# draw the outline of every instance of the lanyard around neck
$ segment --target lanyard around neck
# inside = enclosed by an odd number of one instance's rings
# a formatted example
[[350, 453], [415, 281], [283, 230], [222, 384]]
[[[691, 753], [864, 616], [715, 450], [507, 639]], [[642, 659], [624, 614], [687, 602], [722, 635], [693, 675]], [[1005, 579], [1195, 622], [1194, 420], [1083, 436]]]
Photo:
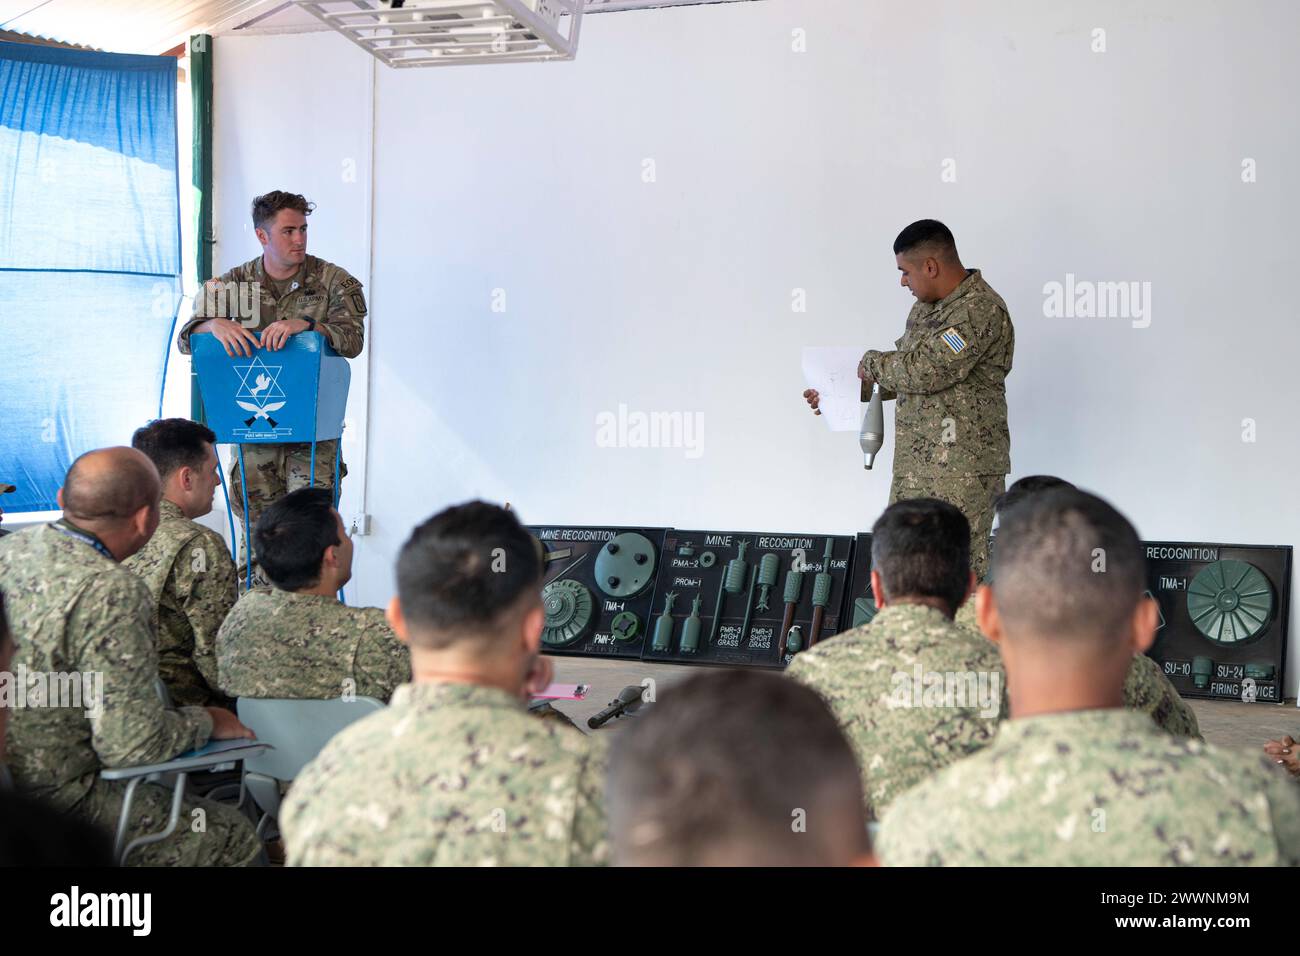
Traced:
[[115, 560], [114, 556], [104, 544], [96, 537], [72, 527], [61, 520], [50, 525], [62, 533], [91, 546], [101, 554], [111, 560]]

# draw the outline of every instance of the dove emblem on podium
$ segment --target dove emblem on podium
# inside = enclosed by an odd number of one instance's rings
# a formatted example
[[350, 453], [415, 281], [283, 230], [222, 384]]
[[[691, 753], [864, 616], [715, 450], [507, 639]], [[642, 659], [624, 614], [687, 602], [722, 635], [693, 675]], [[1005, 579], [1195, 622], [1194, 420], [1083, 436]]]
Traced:
[[240, 384], [235, 394], [235, 403], [243, 410], [253, 414], [243, 422], [249, 429], [259, 420], [265, 420], [273, 431], [278, 426], [271, 414], [286, 406], [287, 399], [277, 382], [283, 366], [268, 366], [257, 356], [250, 364], [234, 366], [236, 374], [240, 376]]

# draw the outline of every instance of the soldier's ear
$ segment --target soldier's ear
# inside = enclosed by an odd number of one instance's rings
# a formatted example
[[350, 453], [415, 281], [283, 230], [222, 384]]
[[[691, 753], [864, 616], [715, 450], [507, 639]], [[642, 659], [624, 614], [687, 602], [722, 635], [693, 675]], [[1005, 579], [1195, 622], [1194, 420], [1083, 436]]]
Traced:
[[873, 597], [877, 610], [885, 607], [886, 601], [885, 593], [881, 577], [878, 571], [874, 569], [870, 573], [870, 579]]
[[386, 620], [400, 641], [405, 644], [409, 644], [409, 638], [399, 599], [395, 594], [388, 603], [385, 613]]
[[1004, 636], [1000, 616], [997, 611], [992, 588], [987, 585], [981, 585], [976, 589], [975, 598], [976, 621], [980, 629], [989, 640], [1000, 645]]
[[63, 495], [63, 489], [61, 486], [56, 493], [56, 501], [61, 511], [65, 509]]
[[1154, 642], [1158, 627], [1159, 609], [1156, 599], [1152, 597], [1144, 595], [1139, 601], [1135, 609], [1132, 621], [1132, 648], [1134, 655], [1146, 652]]

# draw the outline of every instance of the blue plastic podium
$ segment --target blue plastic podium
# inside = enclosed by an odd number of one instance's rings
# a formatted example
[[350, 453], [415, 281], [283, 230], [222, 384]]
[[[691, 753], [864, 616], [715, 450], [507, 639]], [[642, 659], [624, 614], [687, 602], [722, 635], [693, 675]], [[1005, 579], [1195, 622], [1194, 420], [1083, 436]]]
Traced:
[[[294, 334], [278, 352], [257, 348], [250, 357], [228, 355], [223, 345], [211, 333], [191, 336], [192, 358], [208, 424], [219, 443], [236, 445], [244, 497], [244, 532], [248, 582], [251, 588], [251, 550], [243, 446], [253, 444], [312, 443], [310, 482], [315, 483], [315, 443], [341, 438], [350, 380], [349, 362], [333, 349], [322, 334], [313, 331]], [[337, 508], [339, 454], [336, 448], [333, 490]]]
[[191, 336], [192, 354], [209, 427], [216, 433], [218, 443], [238, 444], [315, 442], [341, 438], [350, 380], [349, 361], [338, 355], [319, 332], [304, 332], [291, 336], [280, 351], [254, 350], [252, 357], [229, 356], [214, 335], [202, 334]]

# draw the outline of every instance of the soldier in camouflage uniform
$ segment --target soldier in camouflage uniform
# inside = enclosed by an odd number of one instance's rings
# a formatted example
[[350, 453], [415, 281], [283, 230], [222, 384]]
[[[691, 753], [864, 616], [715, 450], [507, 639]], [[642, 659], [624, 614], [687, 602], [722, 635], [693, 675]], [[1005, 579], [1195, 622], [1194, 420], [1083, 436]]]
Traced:
[[[879, 819], [897, 796], [942, 768], [986, 746], [992, 740], [1004, 706], [1005, 685], [997, 648], [981, 635], [953, 624], [953, 607], [966, 598], [974, 580], [969, 568], [970, 532], [966, 519], [954, 505], [934, 499], [914, 499], [891, 504], [872, 528], [872, 591], [881, 610], [870, 623], [829, 639], [795, 657], [784, 673], [817, 691], [831, 707], [854, 748], [861, 767], [869, 820]], [[953, 683], [951, 694], [925, 689], [937, 681]]]
[[[1197, 740], [1165, 734], [1145, 715], [1123, 708], [1123, 680], [1133, 655], [1153, 642], [1158, 615], [1155, 602], [1145, 597], [1146, 571], [1140, 543], [1132, 526], [1102, 499], [1071, 488], [1043, 492], [1004, 514], [993, 559], [993, 584], [978, 591], [978, 612], [984, 631], [999, 645], [1010, 683], [1011, 713], [988, 748], [948, 768], [897, 799], [882, 822], [877, 846], [886, 865], [1185, 866], [1300, 865], [1300, 791], [1259, 757], [1224, 751]], [[1093, 570], [1097, 549], [1107, 557], [1104, 574]]]
[[[1143, 653], [1135, 655], [1126, 677], [1124, 691], [1126, 708], [1148, 714], [1161, 728], [1172, 734], [1201, 739], [1198, 721], [1193, 710], [1183, 699], [1155, 660]], [[1000, 515], [1009, 508], [1038, 492], [1059, 487], [1074, 488], [1071, 483], [1053, 476], [1036, 475], [1018, 479], [995, 503], [995, 515]], [[960, 608], [956, 617], [957, 623], [979, 633], [979, 627], [975, 619], [975, 600], [968, 600]]]
[[[163, 762], [212, 740], [252, 736], [230, 711], [212, 707], [165, 708], [157, 690], [158, 662], [152, 630], [153, 605], [145, 582], [117, 565], [146, 542], [159, 521], [160, 483], [154, 466], [138, 450], [119, 448], [86, 453], [72, 464], [58, 499], [65, 512], [61, 521], [28, 529], [0, 541], [0, 581], [18, 648], [12, 665], [19, 674], [68, 675], [68, 685], [91, 690], [55, 700], [29, 699], [12, 711], [7, 732], [7, 759], [18, 787], [64, 811], [111, 832], [118, 823], [127, 783], [101, 780], [101, 769]], [[231, 807], [204, 800], [186, 800], [181, 809], [182, 826], [169, 838], [133, 852], [128, 862], [140, 865], [243, 865], [261, 858], [261, 847], [247, 818]], [[145, 783], [136, 789], [127, 839], [163, 829], [172, 797], [170, 789]]]
[[414, 531], [397, 560], [397, 595], [388, 611], [394, 630], [411, 648], [413, 683], [399, 687], [386, 710], [363, 718], [338, 734], [295, 780], [279, 818], [291, 865], [594, 865], [606, 862], [608, 849], [603, 800], [603, 748], [559, 721], [530, 718], [525, 708], [545, 617], [540, 598], [542, 564], [533, 540], [510, 512], [479, 501], [442, 511]]
[[211, 512], [219, 466], [214, 444], [216, 435], [207, 427], [185, 419], [163, 419], [136, 431], [131, 444], [150, 458], [163, 480], [160, 524], [145, 546], [122, 564], [146, 582], [153, 600], [160, 674], [175, 705], [229, 707], [232, 702], [217, 690], [216, 633], [237, 599], [236, 572], [231, 555], [220, 535], [193, 520]]
[[[1015, 332], [1005, 302], [984, 280], [979, 270], [962, 266], [951, 232], [936, 220], [921, 220], [906, 227], [893, 243], [902, 284], [917, 298], [894, 351], [866, 351], [859, 367], [865, 400], [873, 383], [879, 384], [884, 399], [896, 398], [893, 474], [889, 502], [916, 497], [935, 497], [960, 507], [970, 523], [972, 565], [979, 579], [986, 573], [994, 497], [1002, 492], [1010, 464], [1010, 443], [1004, 381], [1012, 368]], [[803, 396], [817, 410], [818, 392], [808, 389]]]
[[[275, 190], [254, 200], [251, 215], [264, 254], [208, 282], [196, 301], [194, 314], [178, 333], [178, 346], [182, 354], [190, 354], [192, 334], [215, 334], [230, 355], [249, 355], [259, 344], [271, 350], [282, 349], [289, 336], [306, 331], [319, 331], [339, 355], [353, 359], [363, 350], [366, 303], [360, 282], [339, 266], [306, 254], [307, 216], [315, 206], [300, 195]], [[293, 490], [311, 484], [311, 443], [242, 444], [248, 481], [247, 491], [250, 528], [267, 505]], [[338, 440], [317, 443], [314, 485], [333, 489]], [[232, 508], [243, 521], [243, 490], [237, 461], [232, 464], [229, 485]], [[339, 480], [348, 472], [340, 457]]]
[[351, 577], [352, 546], [327, 489], [307, 488], [296, 490], [270, 506], [259, 519], [253, 537], [258, 562], [274, 586], [246, 592], [222, 625], [216, 642], [220, 687], [235, 697], [313, 699], [359, 696], [388, 701], [396, 687], [410, 680], [410, 653], [389, 628], [381, 609], [343, 606], [335, 595]]

